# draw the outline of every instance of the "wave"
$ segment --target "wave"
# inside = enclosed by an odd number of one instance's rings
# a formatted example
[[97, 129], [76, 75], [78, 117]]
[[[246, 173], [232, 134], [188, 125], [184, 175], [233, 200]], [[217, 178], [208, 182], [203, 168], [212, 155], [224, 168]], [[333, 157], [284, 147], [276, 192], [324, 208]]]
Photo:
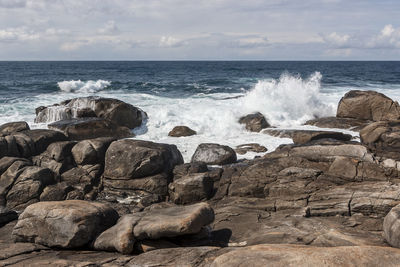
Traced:
[[110, 86], [111, 85], [110, 81], [103, 80], [99, 80], [95, 81], [91, 80], [85, 82], [80, 80], [73, 80], [69, 81], [65, 81], [59, 82], [57, 84], [61, 91], [68, 92], [92, 93], [94, 93], [102, 90]]
[[323, 101], [323, 96], [321, 92], [321, 82], [322, 76], [320, 72], [316, 72], [304, 79], [299, 76], [283, 73], [279, 79], [260, 80], [253, 89], [248, 92], [241, 100], [241, 106], [248, 112], [260, 112], [264, 114], [272, 125], [277, 126], [288, 126], [299, 125], [310, 119], [334, 115], [335, 109], [335, 104], [331, 103], [327, 103]]

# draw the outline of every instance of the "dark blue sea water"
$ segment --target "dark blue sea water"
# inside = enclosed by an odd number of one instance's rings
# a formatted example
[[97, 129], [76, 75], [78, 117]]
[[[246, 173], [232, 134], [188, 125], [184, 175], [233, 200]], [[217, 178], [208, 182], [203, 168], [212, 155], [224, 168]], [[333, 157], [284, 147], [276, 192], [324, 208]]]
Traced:
[[[256, 142], [266, 145], [270, 150], [282, 143], [291, 141], [248, 132], [236, 122], [240, 116], [257, 111], [262, 112], [271, 124], [278, 127], [300, 127], [306, 120], [316, 117], [335, 115], [337, 103], [346, 92], [354, 89], [379, 91], [396, 100], [400, 100], [400, 62], [313, 62], [213, 61], [180, 61], [176, 62], [160, 61], [150, 61], [114, 62], [0, 62], [0, 123], [25, 119], [33, 128], [42, 128], [47, 126], [34, 124], [35, 108], [42, 105], [50, 105], [70, 98], [93, 95], [117, 98], [142, 108], [150, 115], [145, 128], [136, 130], [137, 138], [177, 144], [185, 157], [190, 154], [200, 142], [218, 142], [233, 146], [245, 143]], [[175, 125], [186, 125], [199, 132], [196, 136], [178, 139], [169, 138], [167, 134]]]

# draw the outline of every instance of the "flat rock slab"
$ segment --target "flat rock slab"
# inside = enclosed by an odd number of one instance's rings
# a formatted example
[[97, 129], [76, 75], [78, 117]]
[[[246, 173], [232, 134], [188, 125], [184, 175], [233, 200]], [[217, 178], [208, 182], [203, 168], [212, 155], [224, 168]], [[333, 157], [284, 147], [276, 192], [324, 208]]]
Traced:
[[333, 131], [329, 131], [307, 130], [285, 129], [265, 129], [262, 133], [277, 137], [286, 138], [292, 138], [295, 145], [296, 144], [304, 144], [313, 141], [321, 139], [333, 139], [341, 141], [349, 141], [353, 138], [351, 135]]
[[325, 118], [320, 118], [307, 121], [304, 125], [310, 125], [322, 128], [349, 129], [347, 130], [359, 131], [370, 123], [372, 122], [368, 120], [362, 120], [351, 118], [328, 117], [323, 117]]
[[14, 228], [12, 234], [16, 242], [30, 242], [52, 247], [71, 248], [84, 246], [94, 239], [100, 233], [115, 224], [119, 216], [117, 212], [107, 205], [100, 203], [76, 200], [68, 200], [66, 201], [41, 202], [30, 205], [25, 210], [20, 216], [18, 222]]
[[258, 245], [235, 250], [224, 254], [216, 258], [211, 265], [212, 267], [253, 266], [399, 266], [400, 262], [400, 250], [387, 247], [366, 246], [340, 247], [316, 247], [289, 245]]

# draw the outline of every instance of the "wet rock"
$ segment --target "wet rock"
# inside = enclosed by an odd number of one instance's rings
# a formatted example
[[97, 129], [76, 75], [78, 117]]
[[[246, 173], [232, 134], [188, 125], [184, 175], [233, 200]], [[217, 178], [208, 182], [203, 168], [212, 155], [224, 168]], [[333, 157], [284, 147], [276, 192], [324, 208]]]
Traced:
[[83, 97], [71, 99], [48, 107], [41, 107], [36, 110], [36, 114], [35, 123], [68, 120], [81, 117], [92, 117], [95, 113], [95, 117], [104, 119], [118, 126], [123, 126], [132, 129], [141, 125], [143, 120], [146, 116], [144, 112], [137, 108], [118, 99], [94, 97]]
[[45, 245], [50, 247], [73, 248], [81, 247], [92, 241], [97, 235], [115, 224], [118, 219], [118, 213], [107, 205], [99, 203], [75, 200], [40, 202], [28, 206], [20, 216], [17, 223], [12, 232], [16, 242], [28, 242]]
[[400, 160], [400, 121], [396, 121], [386, 122], [382, 121], [373, 123], [367, 126], [360, 131], [360, 136], [361, 142], [369, 147], [377, 156], [389, 158], [396, 160]]
[[125, 138], [134, 136], [130, 129], [124, 126], [119, 126], [113, 122], [100, 118], [81, 118], [79, 119], [74, 119], [57, 121], [50, 124], [47, 126], [51, 129], [62, 131], [69, 139], [74, 140], [80, 140], [91, 139], [103, 137]]
[[197, 133], [197, 132], [193, 130], [186, 126], [175, 126], [168, 134], [168, 136], [175, 137], [180, 137], [196, 135]]
[[245, 124], [246, 129], [253, 132], [260, 132], [262, 129], [270, 127], [269, 123], [267, 121], [263, 115], [261, 113], [257, 112], [258, 113], [255, 113], [244, 116], [239, 119], [239, 123], [241, 124]]
[[145, 214], [136, 225], [134, 228], [134, 235], [138, 240], [149, 239], [158, 239], [164, 237], [172, 237], [197, 233], [205, 226], [213, 222], [214, 218], [214, 213], [212, 208], [206, 203], [199, 203], [188, 206], [179, 206], [151, 211]]
[[72, 149], [72, 154], [77, 165], [81, 165], [96, 164], [104, 164], [106, 151], [109, 146], [115, 139], [113, 138], [96, 138], [98, 139], [84, 140], [77, 143]]
[[337, 266], [349, 263], [355, 266], [374, 266], [378, 265], [393, 266], [400, 264], [400, 251], [395, 249], [386, 247], [364, 246], [348, 246], [327, 248], [325, 247], [317, 247], [289, 245], [259, 245], [237, 249], [217, 257], [211, 265], [212, 267], [233, 266], [288, 266], [294, 263], [297, 266], [319, 266], [322, 264], [328, 266]]
[[400, 108], [398, 103], [389, 98], [383, 94], [373, 91], [366, 91], [352, 90], [345, 94], [340, 101], [338, 106], [337, 113], [337, 117], [346, 118], [352, 118], [364, 120], [380, 121], [385, 120], [396, 120], [400, 119]]
[[355, 131], [359, 131], [370, 123], [370, 121], [366, 120], [362, 120], [350, 118], [330, 117], [323, 117], [325, 118], [320, 118], [307, 121], [304, 125], [311, 125], [316, 126], [322, 128], [332, 128], [343, 129], [347, 129]]
[[169, 194], [171, 201], [177, 204], [187, 204], [209, 199], [212, 195], [213, 191], [213, 179], [206, 173], [198, 173], [196, 174], [189, 174], [178, 179], [174, 179], [173, 183], [169, 183]]
[[14, 122], [6, 123], [0, 126], [0, 137], [3, 137], [14, 133], [23, 131], [28, 130], [30, 130], [30, 128], [28, 124], [24, 121], [17, 121], [19, 122]]
[[269, 150], [265, 147], [261, 145], [255, 143], [252, 143], [248, 144], [243, 144], [236, 147], [235, 152], [238, 154], [243, 155], [249, 152], [259, 153], [263, 153], [268, 151]]
[[235, 163], [237, 159], [235, 151], [231, 148], [227, 146], [217, 144], [207, 143], [203, 143], [198, 146], [195, 152], [192, 157], [191, 162], [203, 162], [210, 165], [221, 165]]
[[384, 233], [383, 234], [386, 241], [392, 246], [398, 248], [400, 248], [400, 205], [397, 205], [391, 209], [389, 213], [385, 216], [383, 225], [383, 229]]
[[352, 136], [348, 134], [344, 134], [340, 132], [326, 131], [296, 131], [293, 135], [292, 139], [293, 139], [294, 144], [304, 144], [315, 140], [324, 139], [333, 139], [341, 141], [350, 141], [352, 138]]

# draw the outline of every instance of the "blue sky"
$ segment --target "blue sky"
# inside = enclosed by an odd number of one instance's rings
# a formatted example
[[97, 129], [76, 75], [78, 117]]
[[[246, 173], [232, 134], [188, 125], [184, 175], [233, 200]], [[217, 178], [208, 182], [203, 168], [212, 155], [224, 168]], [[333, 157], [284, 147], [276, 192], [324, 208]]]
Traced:
[[234, 0], [46, 0], [0, 0], [0, 60], [225, 60], [400, 60], [400, 0], [395, 0], [295, 0]]

